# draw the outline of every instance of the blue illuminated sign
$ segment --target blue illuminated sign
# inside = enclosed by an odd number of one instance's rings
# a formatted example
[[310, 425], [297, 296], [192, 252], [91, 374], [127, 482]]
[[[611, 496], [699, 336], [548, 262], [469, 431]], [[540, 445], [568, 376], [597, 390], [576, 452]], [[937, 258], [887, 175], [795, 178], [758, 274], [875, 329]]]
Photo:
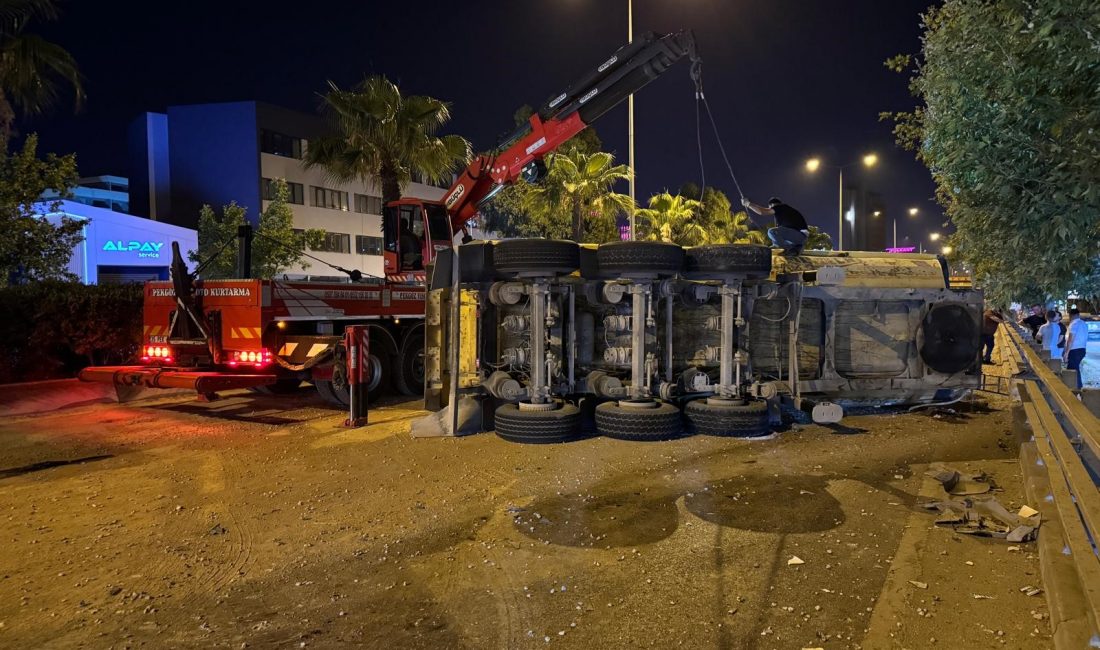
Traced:
[[164, 244], [164, 242], [107, 240], [101, 250], [115, 252], [136, 252], [139, 258], [160, 258], [160, 251]]

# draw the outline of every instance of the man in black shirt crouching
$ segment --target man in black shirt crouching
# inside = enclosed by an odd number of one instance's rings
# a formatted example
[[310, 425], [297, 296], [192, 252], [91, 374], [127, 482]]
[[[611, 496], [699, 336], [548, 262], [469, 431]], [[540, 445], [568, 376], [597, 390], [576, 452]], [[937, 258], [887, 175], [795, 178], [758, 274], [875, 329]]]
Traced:
[[768, 235], [774, 245], [782, 249], [785, 255], [800, 255], [808, 238], [808, 228], [806, 220], [800, 212], [778, 199], [773, 197], [768, 202], [767, 207], [754, 203], [746, 198], [742, 198], [742, 205], [759, 215], [775, 216], [776, 226], [768, 230]]

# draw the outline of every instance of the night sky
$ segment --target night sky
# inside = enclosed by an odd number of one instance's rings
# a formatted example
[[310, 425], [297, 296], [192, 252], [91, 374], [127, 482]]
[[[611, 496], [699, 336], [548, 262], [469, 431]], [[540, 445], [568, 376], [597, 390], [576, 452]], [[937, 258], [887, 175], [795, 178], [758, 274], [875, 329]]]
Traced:
[[[60, 22], [32, 28], [70, 50], [86, 75], [87, 107], [77, 116], [63, 110], [20, 126], [39, 133], [45, 151], [77, 151], [81, 174], [127, 173], [126, 126], [140, 111], [163, 111], [167, 105], [255, 99], [313, 112], [327, 78], [348, 86], [370, 73], [386, 74], [408, 93], [427, 94], [453, 102], [451, 131], [469, 138], [477, 150], [492, 147], [512, 126], [513, 110], [525, 103], [537, 106], [626, 42], [626, 0], [501, 0], [382, 2], [262, 2], [194, 0], [180, 3], [66, 1]], [[819, 155], [825, 165], [848, 164], [873, 150], [881, 162], [864, 182], [885, 197], [888, 218], [898, 215], [899, 236], [924, 236], [943, 220], [927, 170], [893, 143], [890, 124], [878, 122], [878, 112], [912, 108], [906, 77], [887, 71], [882, 62], [891, 55], [919, 50], [919, 16], [931, 0], [634, 0], [635, 33], [693, 28], [703, 57], [706, 92], [743, 190], [758, 203], [775, 194], [802, 210], [810, 222], [836, 235], [836, 171], [809, 176], [802, 167], [806, 158]], [[636, 95], [638, 198], [700, 178], [695, 132], [693, 88], [683, 62]], [[626, 162], [626, 103], [595, 124], [606, 148]], [[707, 183], [725, 190], [736, 203], [737, 195], [709, 131], [703, 133]], [[908, 207], [922, 211], [916, 221], [907, 216]]]

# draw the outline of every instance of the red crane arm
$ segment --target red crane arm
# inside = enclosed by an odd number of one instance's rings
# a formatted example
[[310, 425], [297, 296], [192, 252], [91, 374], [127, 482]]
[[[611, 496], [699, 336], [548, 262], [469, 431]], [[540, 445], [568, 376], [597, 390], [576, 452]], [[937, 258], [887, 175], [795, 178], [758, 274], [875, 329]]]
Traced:
[[609, 110], [662, 74], [681, 58], [689, 57], [693, 64], [693, 77], [697, 77], [700, 61], [696, 54], [693, 34], [689, 30], [665, 35], [647, 34], [623, 47], [564, 92], [556, 96], [539, 109], [524, 126], [495, 151], [479, 155], [462, 172], [444, 196], [443, 202], [450, 216], [453, 232], [464, 230], [466, 223], [476, 215], [480, 206], [504, 187], [523, 177], [533, 180], [539, 175], [542, 160]]

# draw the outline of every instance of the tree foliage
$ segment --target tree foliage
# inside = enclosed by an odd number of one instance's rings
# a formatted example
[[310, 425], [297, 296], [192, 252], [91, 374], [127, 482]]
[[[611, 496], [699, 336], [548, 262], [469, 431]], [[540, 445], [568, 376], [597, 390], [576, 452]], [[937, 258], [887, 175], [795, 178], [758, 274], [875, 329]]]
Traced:
[[83, 240], [83, 222], [62, 214], [54, 223], [41, 216], [43, 210], [53, 213], [60, 209], [61, 201], [57, 200], [44, 204], [38, 198], [48, 190], [66, 198], [77, 179], [75, 155], [60, 156], [50, 154], [44, 159], [37, 158], [37, 136], [32, 134], [25, 141], [21, 150], [10, 154], [0, 153], [0, 286], [32, 280], [56, 279], [65, 280], [76, 279], [67, 269], [74, 247]]
[[403, 95], [398, 87], [383, 76], [371, 76], [350, 90], [343, 90], [330, 80], [330, 91], [322, 97], [322, 112], [335, 133], [310, 142], [305, 157], [305, 164], [310, 167], [321, 166], [336, 182], [367, 181], [376, 178], [380, 181], [383, 201], [388, 202], [399, 199], [404, 187], [416, 177], [432, 182], [450, 182], [452, 174], [470, 160], [470, 143], [458, 135], [438, 135], [438, 131], [450, 120], [450, 104], [431, 97], [416, 95]]
[[672, 195], [668, 191], [654, 195], [649, 199], [647, 208], [637, 210], [635, 214], [635, 224], [639, 226], [638, 238], [653, 241], [659, 241], [675, 243], [682, 245], [692, 245], [706, 242], [708, 234], [706, 228], [695, 219], [696, 213], [703, 205], [698, 201], [685, 198], [680, 195]]
[[[288, 204], [289, 192], [285, 181], [278, 179], [273, 182], [273, 198], [266, 209], [260, 212], [253, 239], [251, 276], [258, 278], [273, 278], [293, 266], [309, 267], [304, 254], [306, 248], [318, 247], [325, 237], [324, 230], [312, 229], [296, 232], [293, 227], [293, 213]], [[208, 278], [231, 278], [237, 275], [237, 249], [236, 242], [238, 227], [246, 222], [246, 208], [233, 202], [223, 207], [220, 217], [209, 205], [204, 205], [200, 211], [198, 229], [198, 249], [190, 253], [189, 259], [197, 265], [209, 261], [201, 275]]]
[[708, 187], [704, 190], [694, 183], [689, 182], [681, 185], [680, 194], [684, 196], [701, 202], [701, 206], [695, 210], [695, 219], [706, 233], [701, 241], [688, 243], [719, 244], [742, 243], [749, 244], [764, 244], [768, 241], [765, 232], [756, 225], [744, 210], [733, 212], [731, 202], [725, 193], [715, 187]]
[[887, 66], [899, 71], [915, 66], [909, 89], [924, 105], [908, 113], [883, 115], [895, 121], [895, 136], [929, 168], [937, 187], [937, 197], [958, 230], [951, 242], [960, 257], [972, 265], [976, 279], [995, 302], [1005, 304], [1028, 292], [1055, 297], [1093, 282], [1100, 246], [1100, 101], [1100, 4], [1092, 0], [948, 0], [924, 15], [923, 47], [919, 58], [900, 56], [887, 61]]
[[16, 109], [29, 116], [40, 114], [52, 108], [59, 101], [61, 86], [66, 85], [73, 90], [74, 108], [79, 108], [84, 98], [81, 76], [71, 55], [61, 47], [25, 30], [33, 20], [53, 20], [57, 18], [57, 3], [52, 0], [0, 0], [0, 151], [6, 151], [13, 130]]

